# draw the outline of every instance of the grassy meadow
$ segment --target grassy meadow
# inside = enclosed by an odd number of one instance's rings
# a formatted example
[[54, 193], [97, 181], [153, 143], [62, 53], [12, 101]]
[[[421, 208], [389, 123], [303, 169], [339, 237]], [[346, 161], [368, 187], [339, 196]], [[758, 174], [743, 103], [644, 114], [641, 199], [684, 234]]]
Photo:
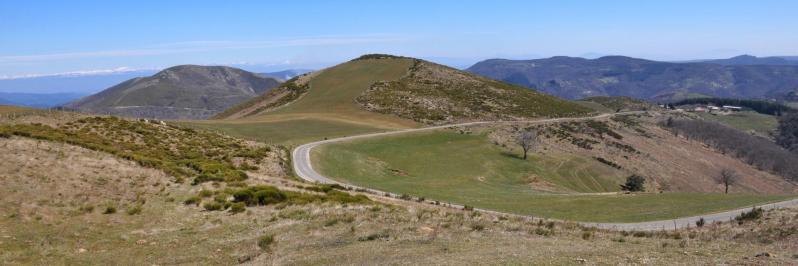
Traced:
[[681, 217], [742, 207], [783, 199], [788, 196], [775, 195], [686, 193], [634, 194], [602, 193], [618, 191], [627, 174], [598, 162], [593, 159], [561, 154], [535, 154], [525, 161], [519, 158], [519, 152], [493, 145], [485, 136], [462, 134], [450, 130], [376, 138], [320, 146], [311, 156], [315, 167], [322, 173], [333, 178], [361, 186], [440, 201], [520, 214], [581, 221], [608, 222], [633, 222]]
[[774, 116], [762, 114], [759, 113], [746, 111], [744, 112], [733, 113], [728, 115], [716, 115], [704, 113], [698, 113], [703, 118], [712, 121], [716, 121], [736, 129], [743, 131], [754, 131], [762, 135], [767, 136], [778, 127], [778, 119]]

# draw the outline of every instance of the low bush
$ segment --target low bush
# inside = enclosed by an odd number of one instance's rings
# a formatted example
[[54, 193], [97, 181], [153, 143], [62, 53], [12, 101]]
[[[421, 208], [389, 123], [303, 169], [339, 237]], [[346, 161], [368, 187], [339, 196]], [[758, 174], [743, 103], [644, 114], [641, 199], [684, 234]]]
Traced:
[[112, 214], [116, 213], [117, 210], [116, 207], [112, 206], [107, 206], [105, 210], [104, 209], [103, 214]]
[[246, 204], [242, 202], [237, 202], [231, 204], [229, 211], [234, 214], [239, 213], [240, 213], [246, 210]]
[[358, 238], [358, 241], [371, 241], [381, 239], [385, 239], [389, 238], [389, 235], [388, 234], [383, 232], [384, 233], [374, 233], [367, 236], [361, 237]]
[[736, 221], [741, 224], [747, 221], [750, 221], [757, 220], [763, 216], [764, 210], [761, 208], [754, 207], [750, 211], [744, 212], [735, 218]]
[[265, 235], [260, 237], [259, 236], [257, 243], [258, 247], [259, 247], [264, 250], [268, 250], [275, 240], [273, 235]]
[[203, 205], [203, 206], [205, 210], [210, 211], [217, 211], [222, 209], [223, 207], [224, 206], [220, 203], [216, 202], [208, 202]]
[[135, 206], [130, 208], [126, 210], [126, 213], [129, 215], [133, 215], [140, 214], [142, 210], [142, 206], [138, 205]]
[[704, 226], [706, 221], [705, 220], [703, 217], [701, 218], [697, 221], [696, 222], [696, 226], [698, 227], [702, 227]]
[[188, 198], [182, 202], [186, 205], [191, 205], [198, 204], [201, 202], [201, 198], [197, 196], [193, 196]]

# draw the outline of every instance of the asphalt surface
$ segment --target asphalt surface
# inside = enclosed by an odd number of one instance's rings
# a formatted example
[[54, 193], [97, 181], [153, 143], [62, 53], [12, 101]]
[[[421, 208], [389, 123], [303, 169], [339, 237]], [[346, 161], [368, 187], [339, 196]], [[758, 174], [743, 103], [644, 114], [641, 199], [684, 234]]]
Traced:
[[[293, 167], [296, 175], [307, 181], [325, 184], [338, 184], [345, 187], [382, 195], [399, 196], [395, 194], [377, 190], [355, 186], [333, 180], [317, 172], [313, 168], [310, 156], [312, 149], [318, 146], [330, 143], [375, 137], [434, 130], [455, 127], [488, 124], [508, 123], [513, 124], [536, 124], [556, 122], [575, 121], [604, 118], [616, 115], [644, 113], [642, 112], [622, 112], [624, 113], [604, 114], [590, 117], [574, 118], [559, 118], [523, 121], [490, 121], [474, 122], [419, 128], [401, 130], [344, 137], [319, 141], [305, 144], [294, 149], [292, 153]], [[666, 220], [631, 223], [608, 223], [576, 222], [582, 225], [606, 229], [631, 231], [635, 230], [644, 231], [667, 230], [695, 227], [697, 221], [703, 218], [707, 224], [715, 222], [723, 222], [732, 220], [741, 213], [750, 210], [752, 207], [702, 215]], [[798, 206], [798, 199], [784, 201], [756, 206], [766, 210], [787, 207]], [[482, 209], [474, 209], [484, 212], [517, 216], [525, 216]], [[445, 204], [445, 206], [456, 208], [463, 208], [463, 206], [454, 204]]]

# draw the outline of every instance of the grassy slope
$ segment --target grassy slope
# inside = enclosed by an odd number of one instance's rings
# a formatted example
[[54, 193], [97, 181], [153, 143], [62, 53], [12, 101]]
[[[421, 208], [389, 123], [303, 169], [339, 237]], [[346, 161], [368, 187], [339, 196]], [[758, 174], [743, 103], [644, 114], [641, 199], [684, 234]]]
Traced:
[[241, 137], [293, 144], [308, 141], [354, 134], [418, 126], [415, 122], [393, 116], [364, 111], [353, 100], [376, 81], [397, 79], [406, 73], [412, 63], [412, 59], [383, 59], [381, 60], [357, 60], [327, 69], [311, 80], [309, 92], [297, 101], [277, 110], [239, 120], [218, 120], [189, 122], [197, 127], [222, 131]]
[[707, 120], [716, 121], [736, 129], [744, 131], [748, 131], [753, 130], [765, 136], [769, 135], [769, 133], [775, 130], [778, 124], [778, 121], [776, 117], [769, 115], [760, 114], [755, 112], [740, 112], [727, 115], [715, 115], [704, 113], [698, 113], [701, 117]]
[[319, 171], [327, 175], [359, 185], [438, 200], [522, 214], [583, 221], [628, 222], [672, 218], [722, 210], [785, 198], [777, 195], [675, 193], [626, 195], [583, 195], [546, 193], [529, 185], [527, 176], [537, 176], [559, 188], [575, 192], [601, 192], [617, 190], [617, 185], [623, 178], [622, 174], [591, 159], [558, 156], [544, 157], [534, 156], [528, 161], [522, 162], [514, 155], [504, 153], [481, 136], [465, 135], [449, 132], [435, 132], [389, 137], [323, 146], [314, 152], [313, 159]]
[[221, 132], [233, 136], [245, 138], [267, 143], [294, 145], [333, 137], [355, 135], [384, 130], [382, 129], [361, 124], [346, 123], [332, 120], [310, 119], [302, 119], [268, 122], [249, 122], [245, 121], [237, 123], [186, 123], [187, 126], [207, 130]]

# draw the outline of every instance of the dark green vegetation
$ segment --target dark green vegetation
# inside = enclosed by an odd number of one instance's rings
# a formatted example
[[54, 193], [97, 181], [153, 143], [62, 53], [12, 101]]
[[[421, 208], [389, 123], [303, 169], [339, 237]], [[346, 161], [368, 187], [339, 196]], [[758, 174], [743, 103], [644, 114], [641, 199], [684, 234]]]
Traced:
[[357, 101], [366, 109], [382, 113], [391, 114], [423, 123], [434, 124], [442, 124], [468, 120], [526, 119], [536, 117], [552, 117], [573, 116], [587, 113], [589, 110], [576, 104], [517, 86], [480, 77], [448, 67], [416, 59], [408, 74], [398, 80], [378, 82], [358, 97]]
[[704, 63], [675, 63], [661, 62], [618, 56], [608, 56], [592, 60], [569, 57], [557, 57], [533, 60], [515, 60], [493, 59], [480, 62], [471, 67], [467, 71], [495, 79], [535, 89], [557, 96], [569, 99], [580, 99], [593, 96], [629, 96], [641, 99], [661, 101], [678, 101], [686, 98], [708, 96], [734, 98], [768, 98], [783, 99], [787, 93], [798, 88], [798, 66], [778, 65], [725, 65]]
[[778, 127], [778, 133], [776, 136], [776, 143], [780, 145], [786, 149], [794, 153], [798, 153], [798, 113], [793, 113], [784, 116], [779, 120]]
[[316, 186], [300, 187], [303, 192], [281, 190], [276, 187], [265, 185], [248, 186], [244, 185], [241, 187], [229, 187], [213, 191], [207, 190], [200, 191], [198, 195], [187, 198], [183, 203], [187, 205], [202, 205], [206, 211], [219, 211], [228, 210], [232, 213], [239, 213], [245, 210], [247, 206], [263, 206], [277, 204], [283, 204], [283, 206], [297, 204], [305, 204], [331, 202], [342, 204], [363, 204], [372, 202], [365, 195], [353, 195], [340, 190], [346, 190], [341, 187], [326, 185]]
[[736, 221], [741, 224], [747, 221], [752, 221], [760, 219], [763, 215], [764, 211], [762, 208], [758, 208], [754, 207], [750, 211], [744, 212], [735, 218]]
[[797, 155], [786, 150], [774, 143], [766, 139], [748, 134], [723, 125], [719, 123], [699, 120], [678, 119], [674, 119], [662, 124], [674, 133], [691, 139], [703, 142], [727, 154], [730, 154], [761, 170], [771, 172], [788, 180], [798, 181], [798, 155]]
[[197, 119], [206, 118], [242, 102], [259, 95], [279, 85], [277, 80], [234, 68], [218, 66], [205, 66], [183, 65], [169, 68], [149, 77], [131, 79], [96, 94], [65, 105], [66, 107], [86, 112], [134, 117], [169, 119]]
[[676, 106], [683, 105], [703, 104], [701, 105], [710, 104], [718, 106], [729, 105], [747, 108], [762, 114], [778, 116], [785, 113], [795, 112], [797, 109], [778, 103], [769, 101], [759, 100], [730, 99], [728, 98], [697, 98], [695, 99], [686, 99], [672, 104]]
[[600, 192], [617, 191], [627, 175], [616, 168], [604, 164], [593, 159], [564, 154], [531, 155], [529, 160], [521, 160], [516, 151], [509, 151], [492, 144], [485, 136], [464, 134], [447, 131], [427, 132], [333, 144], [319, 147], [312, 155], [315, 167], [325, 175], [361, 186], [439, 201], [513, 213], [581, 221], [628, 222], [673, 218], [723, 210], [787, 198], [775, 195], [679, 193], [611, 195], [577, 194], [581, 192]]
[[645, 190], [644, 186], [645, 184], [645, 178], [641, 176], [637, 175], [633, 175], [629, 177], [628, 177], [625, 183], [621, 185], [621, 189], [625, 191], [634, 192], [640, 192]]
[[[212, 181], [239, 181], [247, 178], [245, 171], [257, 164], [273, 152], [274, 147], [262, 145], [258, 147], [246, 145], [242, 141], [207, 132], [186, 128], [140, 121], [135, 121], [111, 117], [89, 117], [66, 123], [56, 128], [45, 125], [34, 124], [0, 125], [0, 136], [8, 137], [12, 135], [72, 144], [93, 150], [106, 152], [136, 162], [142, 166], [160, 169], [177, 178], [178, 183], [186, 178], [192, 178], [193, 183]], [[245, 163], [233, 163], [237, 159], [241, 160]]]

